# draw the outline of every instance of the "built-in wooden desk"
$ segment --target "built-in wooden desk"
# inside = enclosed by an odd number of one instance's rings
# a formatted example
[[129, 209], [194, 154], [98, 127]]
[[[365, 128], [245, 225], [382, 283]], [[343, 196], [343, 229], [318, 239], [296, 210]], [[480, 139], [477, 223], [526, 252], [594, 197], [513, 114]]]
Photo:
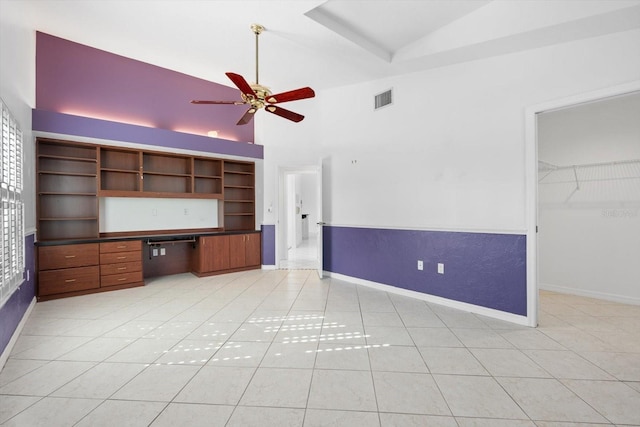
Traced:
[[38, 242], [38, 257], [37, 296], [39, 301], [128, 288], [145, 285], [144, 279], [154, 277], [191, 272], [199, 277], [261, 268], [261, 235], [259, 231], [245, 232], [227, 232], [137, 236], [122, 238], [112, 238]]

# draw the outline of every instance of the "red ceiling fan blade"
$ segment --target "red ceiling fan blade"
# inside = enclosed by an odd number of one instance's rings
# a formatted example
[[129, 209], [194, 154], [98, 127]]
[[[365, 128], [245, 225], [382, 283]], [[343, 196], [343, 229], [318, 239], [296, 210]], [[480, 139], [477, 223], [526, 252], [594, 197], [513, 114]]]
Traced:
[[221, 104], [242, 105], [246, 103], [242, 101], [219, 101], [199, 100], [191, 100], [193, 101], [189, 101], [193, 104], [215, 104], [213, 105]]
[[253, 107], [252, 107], [247, 110], [247, 111], [241, 118], [237, 123], [237, 125], [241, 125], [248, 124], [253, 118], [257, 109]]
[[271, 95], [265, 101], [272, 104], [304, 99], [311, 98], [315, 96], [315, 92], [309, 87], [305, 87], [290, 91], [277, 94]]
[[268, 105], [265, 109], [271, 113], [287, 119], [295, 122], [299, 122], [303, 120], [304, 116], [277, 106], [272, 105]]
[[228, 77], [238, 88], [241, 92], [248, 96], [255, 97], [257, 96], [251, 87], [247, 82], [241, 75], [229, 72], [225, 73]]

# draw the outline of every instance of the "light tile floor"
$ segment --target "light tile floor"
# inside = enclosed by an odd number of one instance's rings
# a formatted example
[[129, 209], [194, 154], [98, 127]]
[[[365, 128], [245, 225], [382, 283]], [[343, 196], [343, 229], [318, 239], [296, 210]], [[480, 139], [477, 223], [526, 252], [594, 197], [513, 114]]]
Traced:
[[296, 426], [525, 426], [556, 427], [602, 425], [640, 425], [640, 307], [541, 291], [540, 327], [528, 328], [331, 279], [318, 280], [314, 271], [300, 270], [255, 271], [203, 278], [185, 274], [150, 280], [146, 287], [37, 303], [0, 376], [0, 423], [7, 426]]
[[288, 259], [280, 261], [279, 267], [283, 269], [316, 269], [318, 264], [317, 255], [317, 248], [316, 235], [312, 234], [307, 239], [303, 239], [301, 244], [297, 247], [290, 248], [287, 255]]

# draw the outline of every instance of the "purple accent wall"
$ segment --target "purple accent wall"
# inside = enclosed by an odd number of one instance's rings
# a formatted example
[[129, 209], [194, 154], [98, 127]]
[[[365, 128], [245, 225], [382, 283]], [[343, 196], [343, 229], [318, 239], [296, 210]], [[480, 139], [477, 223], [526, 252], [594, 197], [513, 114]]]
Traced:
[[30, 280], [26, 282], [26, 272], [24, 281], [20, 286], [5, 303], [0, 309], [0, 354], [4, 351], [18, 325], [22, 319], [29, 305], [35, 296], [35, 256], [34, 236], [33, 234], [25, 238], [25, 266], [30, 272]]
[[[523, 316], [527, 316], [526, 279], [526, 235], [408, 230], [357, 228], [324, 226], [323, 242], [324, 270], [371, 281]], [[437, 274], [437, 263], [445, 263], [445, 275]], [[424, 271], [417, 270], [417, 260], [424, 260]]]
[[184, 133], [127, 124], [34, 109], [32, 113], [32, 129], [36, 131], [49, 132], [71, 135], [151, 145], [155, 147], [176, 148], [262, 159], [263, 155], [263, 146], [247, 143], [242, 143]]
[[276, 245], [275, 236], [275, 225], [261, 225], [262, 235], [262, 265], [276, 265], [275, 249]]
[[[211, 130], [217, 130], [221, 138], [243, 142], [254, 142], [254, 123], [240, 126], [234, 125], [248, 108], [243, 105], [194, 105], [189, 102], [194, 99], [241, 101], [240, 92], [230, 81], [228, 86], [215, 83], [76, 43], [37, 31], [36, 38], [36, 105], [37, 109], [122, 122], [143, 124], [150, 127], [204, 135]], [[238, 72], [243, 70], [228, 70]]]

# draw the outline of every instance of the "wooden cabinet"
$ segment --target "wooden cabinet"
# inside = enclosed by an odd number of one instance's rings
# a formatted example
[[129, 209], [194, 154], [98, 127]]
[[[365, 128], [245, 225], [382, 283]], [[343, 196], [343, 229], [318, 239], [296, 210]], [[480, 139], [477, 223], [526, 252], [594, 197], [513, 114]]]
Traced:
[[196, 274], [202, 274], [227, 270], [230, 268], [229, 257], [229, 235], [221, 235], [219, 236], [202, 236], [198, 238], [197, 245], [193, 262], [193, 269]]
[[246, 234], [240, 234], [213, 236], [203, 236], [199, 237], [194, 260], [193, 269], [194, 273], [200, 276], [228, 272], [245, 270], [259, 268], [261, 264], [261, 237], [260, 233], [248, 233]]
[[256, 266], [260, 265], [261, 261], [260, 244], [260, 233], [253, 233], [251, 234], [241, 234], [228, 236], [230, 237], [230, 269]]
[[84, 244], [38, 247], [38, 297], [49, 297], [60, 294], [79, 294], [100, 287], [99, 260], [99, 249], [98, 243]]
[[57, 141], [39, 140], [36, 147], [37, 171], [37, 180], [36, 184], [38, 237], [39, 241], [50, 241], [64, 239], [81, 239], [98, 237], [97, 160], [97, 148], [86, 144], [64, 143]]
[[118, 289], [144, 285], [142, 272], [141, 241], [129, 241], [43, 246], [38, 247], [38, 299], [42, 300], [79, 295], [107, 290]]
[[104, 288], [108, 287], [129, 285], [130, 286], [143, 285], [142, 258], [142, 244], [140, 240], [134, 240], [130, 241], [106, 242], [100, 243], [100, 286]]
[[224, 160], [224, 228], [226, 231], [255, 230], [255, 163]]

